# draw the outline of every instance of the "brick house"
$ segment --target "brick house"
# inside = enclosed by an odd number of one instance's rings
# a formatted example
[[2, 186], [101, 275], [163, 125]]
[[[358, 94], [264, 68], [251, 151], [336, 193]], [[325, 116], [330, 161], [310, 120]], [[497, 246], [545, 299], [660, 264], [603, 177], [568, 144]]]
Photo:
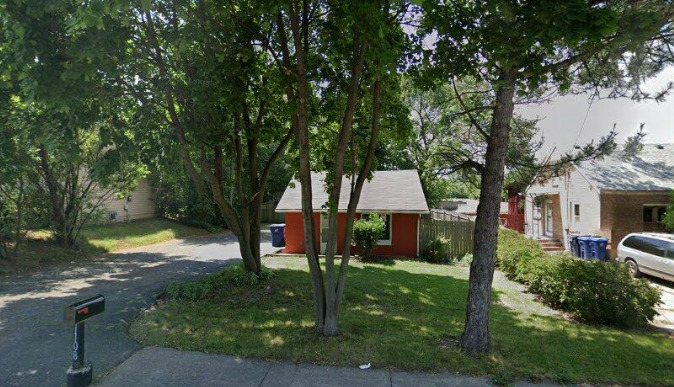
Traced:
[[[357, 208], [356, 220], [365, 214], [376, 212], [382, 216], [386, 224], [385, 232], [374, 251], [374, 255], [416, 257], [419, 253], [419, 223], [421, 215], [429, 212], [417, 170], [398, 170], [396, 171], [375, 171], [371, 180], [365, 182]], [[286, 244], [284, 252], [291, 253], [305, 253], [304, 230], [301, 212], [301, 184], [295, 180], [289, 184], [277, 206], [276, 212], [285, 214], [285, 238]], [[327, 242], [323, 237], [328, 224], [325, 206], [329, 196], [325, 191], [325, 173], [312, 172], [311, 176], [314, 214], [317, 238], [320, 242], [320, 249], [323, 253]], [[344, 176], [338, 209], [338, 240], [337, 253], [342, 254], [346, 221], [346, 211], [350, 194], [351, 180]]]
[[674, 188], [674, 144], [645, 144], [642, 151], [634, 157], [624, 157], [621, 151], [617, 150], [613, 155], [573, 166], [563, 174], [543, 181], [537, 179], [526, 190], [525, 201], [525, 234], [538, 239], [557, 244], [561, 248], [568, 247], [569, 236], [575, 234], [588, 234], [605, 236], [614, 245], [630, 232], [661, 232], [666, 231], [660, 221], [664, 215], [670, 193]]

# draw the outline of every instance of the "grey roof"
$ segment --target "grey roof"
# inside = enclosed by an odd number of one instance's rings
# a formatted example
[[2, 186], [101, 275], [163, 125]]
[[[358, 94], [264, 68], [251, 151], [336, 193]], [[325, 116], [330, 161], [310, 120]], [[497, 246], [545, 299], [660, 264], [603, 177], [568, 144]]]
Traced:
[[589, 179], [601, 190], [639, 191], [662, 190], [674, 190], [674, 144], [644, 144], [643, 150], [630, 159], [622, 159], [622, 150], [616, 150], [611, 156], [607, 156], [600, 160], [595, 160], [584, 162], [578, 166], [585, 176]]
[[[475, 199], [459, 198], [451, 198], [440, 201], [439, 207], [444, 210], [464, 214], [476, 214], [479, 200]], [[500, 202], [500, 213], [508, 213], [509, 206], [507, 202]]]
[[[421, 213], [428, 213], [429, 211], [422, 188], [419, 176], [416, 170], [398, 170], [394, 171], [375, 171], [370, 181], [366, 181], [363, 187], [357, 210], [361, 212], [367, 211]], [[276, 212], [292, 212], [301, 210], [301, 184], [296, 180], [291, 180], [276, 208]], [[312, 204], [315, 211], [323, 211], [329, 195], [325, 192], [325, 173], [312, 172], [311, 176], [313, 200]], [[350, 177], [343, 178], [338, 211], [346, 211], [349, 199], [351, 183]]]

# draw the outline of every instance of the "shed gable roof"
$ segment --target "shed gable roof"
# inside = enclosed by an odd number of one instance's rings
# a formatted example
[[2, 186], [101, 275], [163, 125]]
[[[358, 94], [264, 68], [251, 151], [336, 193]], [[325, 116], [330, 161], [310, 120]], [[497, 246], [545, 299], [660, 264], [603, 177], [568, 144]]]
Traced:
[[601, 190], [637, 191], [666, 190], [674, 190], [674, 144], [644, 144], [643, 150], [635, 156], [629, 159], [622, 159], [622, 150], [618, 150], [613, 154], [600, 160], [587, 161], [577, 166], [583, 173], [590, 180]]
[[[422, 188], [419, 176], [416, 170], [398, 170], [394, 171], [375, 171], [371, 180], [364, 183], [357, 210], [361, 212], [395, 212], [418, 213], [428, 213], [429, 211]], [[290, 212], [301, 211], [301, 186], [298, 180], [292, 179], [276, 208], [276, 212]], [[311, 176], [313, 198], [312, 205], [315, 211], [323, 211], [325, 205], [328, 200], [328, 195], [325, 191], [325, 173], [312, 171]], [[343, 177], [338, 209], [341, 213], [347, 209], [350, 194], [351, 180], [347, 177]]]

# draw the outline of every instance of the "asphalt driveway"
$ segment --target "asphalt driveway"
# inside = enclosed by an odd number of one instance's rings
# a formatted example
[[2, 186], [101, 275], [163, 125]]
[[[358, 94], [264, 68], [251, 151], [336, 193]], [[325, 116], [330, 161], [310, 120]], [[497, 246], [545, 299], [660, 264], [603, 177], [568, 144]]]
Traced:
[[[100, 293], [106, 297], [106, 312], [87, 322], [85, 358], [93, 363], [95, 375], [99, 375], [120, 364], [141, 347], [126, 335], [127, 325], [139, 312], [152, 304], [156, 294], [164, 289], [170, 282], [198, 277], [215, 272], [240, 259], [237, 240], [230, 233], [220, 235], [182, 240], [134, 249], [103, 256], [85, 264], [63, 270], [52, 270], [28, 276], [0, 278], [0, 386], [52, 386], [65, 384], [65, 372], [70, 363], [72, 328], [63, 325], [63, 308], [72, 302]], [[267, 231], [263, 235], [262, 254], [277, 251], [270, 245], [270, 235]]]

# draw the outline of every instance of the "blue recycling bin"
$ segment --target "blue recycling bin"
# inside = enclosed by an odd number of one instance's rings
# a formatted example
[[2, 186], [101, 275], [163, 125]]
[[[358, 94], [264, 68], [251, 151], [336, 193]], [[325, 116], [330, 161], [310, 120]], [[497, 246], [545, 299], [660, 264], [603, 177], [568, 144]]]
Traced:
[[579, 235], [571, 235], [569, 238], [569, 248], [573, 255], [577, 257], [581, 256], [580, 255], [579, 248], [579, 244], [577, 240], [578, 236]]
[[585, 260], [589, 260], [591, 258], [590, 251], [590, 237], [586, 236], [580, 236], [576, 238], [576, 239], [579, 245], [579, 257]]
[[591, 235], [570, 235], [569, 238], [570, 250], [575, 257], [581, 257], [580, 244], [578, 240], [578, 238], [583, 237], [588, 237]]
[[589, 242], [590, 252], [590, 257], [593, 259], [597, 259], [604, 262], [607, 258], [607, 249], [608, 239], [601, 237], [588, 237]]
[[270, 225], [270, 227], [271, 232], [272, 236], [272, 246], [275, 247], [284, 247], [285, 245], [285, 241], [284, 234], [285, 224], [274, 224]]

